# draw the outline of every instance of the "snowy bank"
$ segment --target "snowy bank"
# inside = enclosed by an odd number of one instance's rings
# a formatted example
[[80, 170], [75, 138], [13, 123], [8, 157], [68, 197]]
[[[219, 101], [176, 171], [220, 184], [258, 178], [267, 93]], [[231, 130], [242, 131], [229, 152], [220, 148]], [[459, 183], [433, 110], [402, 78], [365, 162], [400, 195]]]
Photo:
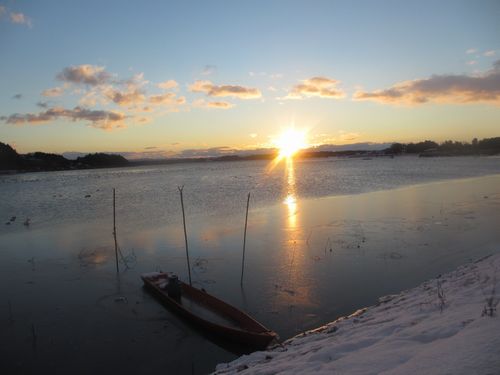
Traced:
[[326, 374], [500, 374], [500, 312], [496, 312], [500, 295], [500, 253], [461, 267], [450, 273], [424, 283], [416, 288], [381, 298], [376, 306], [362, 309], [347, 317], [343, 317], [320, 328], [306, 332], [288, 340], [281, 346], [267, 351], [251, 353], [227, 364], [219, 364], [214, 374], [303, 374], [307, 373]]

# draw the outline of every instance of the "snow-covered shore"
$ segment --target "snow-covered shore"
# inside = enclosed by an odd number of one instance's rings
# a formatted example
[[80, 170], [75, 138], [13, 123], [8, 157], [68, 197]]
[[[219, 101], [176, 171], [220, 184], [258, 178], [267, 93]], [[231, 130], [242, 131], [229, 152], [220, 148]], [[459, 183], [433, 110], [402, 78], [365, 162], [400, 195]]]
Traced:
[[309, 374], [500, 374], [500, 311], [496, 311], [500, 297], [500, 254], [496, 254], [461, 267], [454, 271], [423, 283], [419, 286], [396, 295], [381, 298], [377, 305], [360, 310], [349, 316], [340, 318], [320, 328], [306, 332], [286, 341], [282, 346], [266, 351], [256, 352], [226, 364], [219, 364], [214, 374]]

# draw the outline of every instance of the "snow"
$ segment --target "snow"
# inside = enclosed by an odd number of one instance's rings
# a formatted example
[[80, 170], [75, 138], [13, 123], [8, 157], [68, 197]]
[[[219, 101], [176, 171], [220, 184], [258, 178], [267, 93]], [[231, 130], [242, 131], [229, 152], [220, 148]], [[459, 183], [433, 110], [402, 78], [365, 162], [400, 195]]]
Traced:
[[301, 334], [272, 349], [243, 356], [230, 363], [217, 365], [215, 374], [371, 374], [500, 374], [500, 313], [495, 311], [500, 299], [500, 286], [498, 280], [500, 273], [500, 253], [461, 267], [450, 273], [426, 282], [415, 288], [398, 294], [381, 298], [376, 306], [361, 309], [349, 316], [340, 318], [322, 327]]

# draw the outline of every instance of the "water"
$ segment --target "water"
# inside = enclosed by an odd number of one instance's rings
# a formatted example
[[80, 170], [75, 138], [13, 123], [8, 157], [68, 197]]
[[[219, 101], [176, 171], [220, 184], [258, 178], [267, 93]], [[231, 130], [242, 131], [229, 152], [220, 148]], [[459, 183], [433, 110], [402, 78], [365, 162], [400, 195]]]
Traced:
[[[282, 202], [288, 194], [289, 184], [286, 165], [282, 162], [270, 172], [268, 161], [249, 161], [245, 162], [220, 162], [168, 165], [163, 166], [20, 174], [0, 177], [0, 190], [3, 198], [0, 204], [0, 211], [7, 220], [12, 214], [22, 218], [29, 217], [38, 228], [63, 224], [99, 221], [104, 222], [110, 218], [112, 188], [117, 188], [118, 216], [121, 228], [134, 230], [161, 226], [178, 222], [180, 205], [177, 186], [185, 186], [186, 212], [188, 216], [197, 215], [220, 217], [226, 215], [240, 215], [246, 204], [246, 193], [252, 191], [252, 208], [267, 206]], [[438, 180], [478, 176], [500, 173], [500, 157], [421, 158], [409, 157], [363, 159], [359, 158], [334, 158], [307, 160], [294, 163], [294, 187], [296, 196], [302, 198], [352, 194], [388, 189]], [[0, 230], [13, 229], [0, 226]]]
[[[235, 347], [210, 340], [168, 311], [141, 287], [140, 273], [157, 270], [173, 271], [187, 281], [182, 223], [177, 187], [183, 184], [193, 279], [195, 285], [246, 311], [284, 339], [375, 302], [379, 296], [400, 291], [478, 257], [499, 250], [500, 194], [500, 158], [423, 158], [403, 157], [392, 159], [324, 159], [282, 164], [270, 171], [266, 161], [185, 164], [142, 168], [55, 172], [0, 176], [0, 220], [17, 219], [9, 225], [0, 224], [0, 333], [0, 348], [2, 373], [52, 372], [59, 373], [119, 372], [124, 373], [208, 373], [217, 363], [235, 359]], [[112, 229], [112, 187], [117, 189], [117, 229], [120, 248], [132, 267], [116, 277]], [[244, 287], [239, 286], [244, 212], [248, 190], [252, 193], [249, 219]], [[21, 223], [28, 217], [32, 220], [28, 228]]]

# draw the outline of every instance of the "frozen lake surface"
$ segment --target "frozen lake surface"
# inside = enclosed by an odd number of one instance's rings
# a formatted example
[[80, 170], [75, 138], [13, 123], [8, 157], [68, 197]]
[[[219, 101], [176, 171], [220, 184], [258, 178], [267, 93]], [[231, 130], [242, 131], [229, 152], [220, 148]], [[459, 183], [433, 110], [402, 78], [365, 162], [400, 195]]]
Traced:
[[[0, 224], [0, 306], [2, 339], [0, 345], [2, 373], [50, 372], [57, 373], [87, 373], [91, 372], [152, 373], [168, 370], [189, 374], [210, 372], [216, 364], [237, 358], [228, 346], [208, 340], [169, 312], [142, 289], [139, 273], [157, 270], [177, 272], [183, 280], [187, 279], [178, 185], [185, 185], [184, 191], [193, 280], [196, 285], [244, 310], [285, 339], [377, 301], [378, 296], [395, 293], [454, 268], [468, 261], [498, 250], [500, 213], [500, 158], [424, 158], [404, 157], [372, 159], [320, 159], [279, 165], [271, 171], [266, 162], [204, 163], [138, 168], [73, 171], [0, 176], [0, 218], [6, 222], [17, 216], [9, 225]], [[112, 187], [117, 189], [117, 227], [119, 246], [132, 267], [116, 277], [112, 231]], [[248, 231], [244, 288], [239, 286], [246, 194], [252, 192]], [[29, 228], [22, 225], [27, 216], [32, 220]]]

